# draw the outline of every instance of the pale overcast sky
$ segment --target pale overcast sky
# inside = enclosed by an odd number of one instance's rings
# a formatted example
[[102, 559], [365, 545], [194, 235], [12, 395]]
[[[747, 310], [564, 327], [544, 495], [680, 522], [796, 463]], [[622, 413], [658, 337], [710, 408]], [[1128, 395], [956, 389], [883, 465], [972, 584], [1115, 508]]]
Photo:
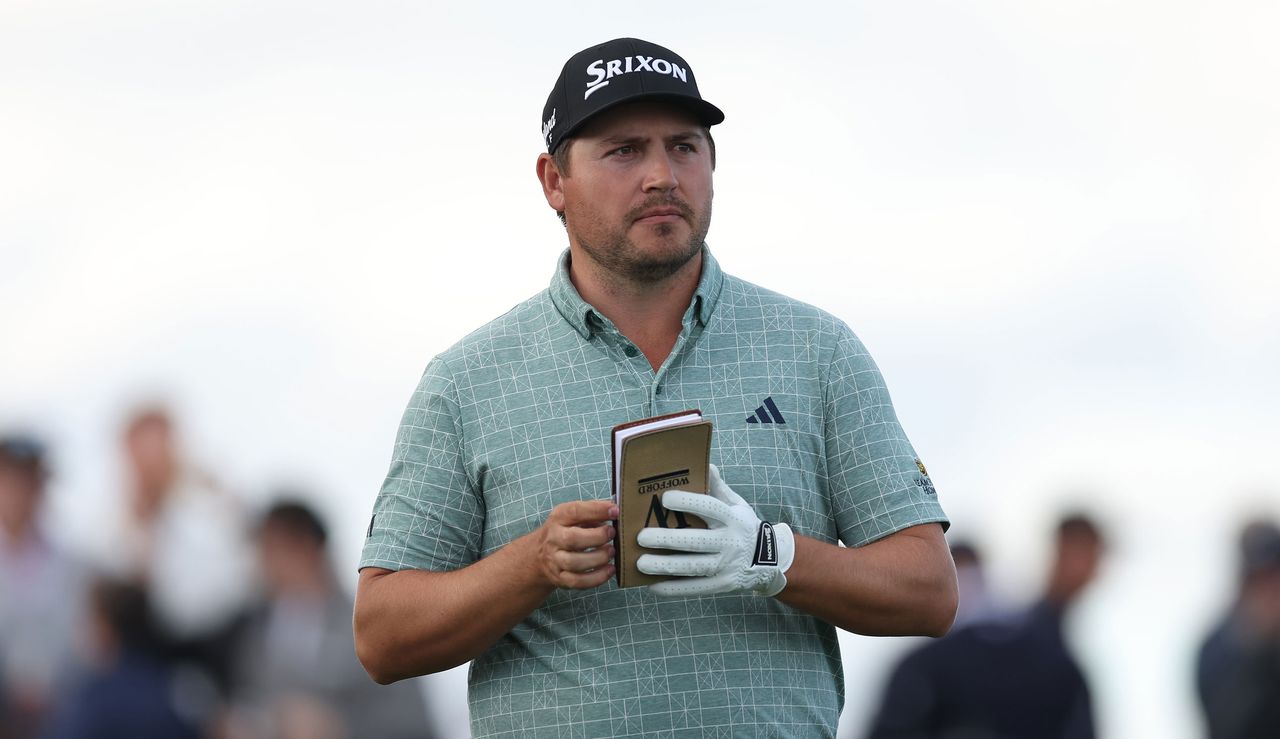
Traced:
[[[673, 48], [692, 64], [705, 97], [723, 109], [711, 246], [727, 271], [828, 309], [852, 324], [880, 362], [909, 435], [928, 464], [955, 528], [986, 546], [998, 586], [1026, 598], [1042, 576], [1045, 532], [1061, 509], [1083, 505], [1103, 515], [1115, 542], [1108, 570], [1076, 617], [1073, 633], [1093, 681], [1105, 737], [1198, 735], [1189, 672], [1193, 647], [1231, 589], [1233, 529], [1246, 513], [1280, 514], [1276, 419], [1280, 404], [1280, 95], [1280, 6], [1254, 2], [1041, 2], [477, 4], [202, 1], [13, 2], [0, 8], [0, 427], [35, 427], [55, 444], [58, 466], [52, 523], [71, 544], [92, 540], [96, 513], [115, 504], [120, 478], [114, 436], [122, 414], [137, 399], [166, 398], [178, 408], [191, 452], [251, 501], [283, 481], [311, 486], [334, 525], [339, 564], [350, 577], [401, 410], [429, 357], [545, 285], [566, 239], [534, 180], [542, 104], [565, 58], [581, 48], [618, 36], [639, 36]], [[849, 678], [845, 731], [855, 734], [877, 696], [883, 671], [907, 641], [851, 638], [844, 641]]]

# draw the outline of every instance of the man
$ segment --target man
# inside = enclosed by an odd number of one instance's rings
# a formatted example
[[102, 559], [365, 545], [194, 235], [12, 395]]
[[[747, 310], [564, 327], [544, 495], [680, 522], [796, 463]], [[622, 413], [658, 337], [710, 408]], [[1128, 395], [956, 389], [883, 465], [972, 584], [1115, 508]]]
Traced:
[[[714, 144], [708, 129], [725, 116], [701, 97], [690, 65], [668, 49], [638, 39], [618, 39], [581, 51], [566, 63], [543, 112], [544, 153], [536, 166], [547, 202], [563, 219], [570, 242], [549, 287], [431, 361], [403, 419], [388, 477], [375, 505], [363, 556], [355, 617], [357, 651], [371, 676], [383, 683], [472, 661], [469, 701], [475, 735], [624, 736], [651, 733], [834, 736], [844, 693], [835, 626], [867, 634], [944, 634], [956, 610], [955, 575], [942, 534], [946, 520], [931, 483], [900, 427], [877, 369], [848, 327], [821, 311], [724, 274], [704, 244], [711, 214]], [[715, 527], [694, 537], [645, 542], [702, 554], [655, 555], [643, 565], [652, 572], [683, 573], [655, 590], [614, 588], [609, 436], [616, 423], [697, 407], [715, 423], [713, 496], [665, 493], [666, 507], [698, 511]], [[766, 521], [774, 523], [778, 557], [758, 563], [749, 555]]]
[[1096, 575], [1103, 551], [1103, 533], [1088, 515], [1074, 514], [1063, 517], [1057, 526], [1053, 558], [1043, 597], [1024, 613], [1008, 617], [980, 619], [908, 654], [894, 671], [886, 687], [881, 708], [867, 735], [872, 739], [944, 739], [948, 737], [983, 737], [993, 739], [1020, 739], [1026, 737], [1058, 737], [1064, 739], [1091, 739], [1095, 734], [1090, 695], [1086, 679], [1063, 636], [1063, 621], [1067, 612]]
[[407, 682], [384, 688], [368, 681], [355, 658], [351, 626], [352, 601], [342, 590], [329, 561], [326, 526], [309, 506], [297, 500], [282, 500], [272, 505], [263, 517], [256, 538], [259, 567], [264, 585], [263, 597], [240, 622], [233, 649], [231, 735], [250, 737], [378, 737], [388, 739], [428, 736], [426, 714], [418, 686]]
[[1280, 527], [1270, 520], [1258, 519], [1245, 524], [1240, 534], [1239, 547], [1241, 566], [1238, 590], [1230, 610], [1214, 627], [1199, 648], [1196, 665], [1196, 685], [1209, 739], [1255, 739], [1274, 736], [1280, 721], [1280, 703], [1275, 699], [1280, 693]]
[[141, 584], [99, 577], [91, 583], [89, 599], [90, 627], [87, 632], [88, 663], [73, 682], [51, 720], [45, 739], [131, 739], [135, 737], [163, 737], [167, 739], [196, 739], [202, 735], [201, 725], [211, 720], [197, 701], [188, 700], [198, 695], [165, 658], [162, 636], [154, 623], [147, 591]]
[[0, 737], [36, 737], [53, 709], [74, 663], [75, 636], [83, 627], [85, 583], [82, 568], [47, 536], [39, 522], [44, 507], [49, 468], [45, 447], [38, 439], [22, 434], [0, 434], [0, 728]]
[[160, 407], [144, 407], [131, 414], [125, 423], [121, 439], [129, 480], [127, 507], [112, 524], [116, 529], [109, 566], [120, 577], [144, 583], [159, 620], [159, 627], [171, 637], [181, 641], [199, 643], [219, 639], [234, 616], [247, 604], [252, 580], [247, 523], [237, 500], [215, 483], [210, 475], [185, 458], [178, 429], [168, 410]]
[[212, 475], [187, 458], [177, 425], [167, 408], [146, 405], [129, 414], [121, 428], [120, 440], [128, 481], [122, 505], [102, 521], [95, 560], [112, 579], [138, 584], [146, 590], [149, 607], [154, 610], [155, 625], [167, 646], [166, 657], [212, 682], [224, 697], [229, 683], [228, 640], [234, 619], [248, 604], [253, 582], [248, 524], [238, 499], [218, 485]]

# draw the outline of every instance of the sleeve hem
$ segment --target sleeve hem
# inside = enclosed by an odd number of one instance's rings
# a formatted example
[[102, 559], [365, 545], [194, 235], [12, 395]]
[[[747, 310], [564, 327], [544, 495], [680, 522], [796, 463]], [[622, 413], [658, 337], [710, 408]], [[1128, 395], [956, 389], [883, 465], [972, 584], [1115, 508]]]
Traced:
[[945, 534], [951, 523], [945, 514], [940, 513], [936, 515], [923, 516], [896, 522], [889, 530], [875, 533], [851, 544], [841, 537], [841, 541], [850, 547], [857, 548], [878, 541], [910, 527], [931, 523], [937, 523], [941, 525]]

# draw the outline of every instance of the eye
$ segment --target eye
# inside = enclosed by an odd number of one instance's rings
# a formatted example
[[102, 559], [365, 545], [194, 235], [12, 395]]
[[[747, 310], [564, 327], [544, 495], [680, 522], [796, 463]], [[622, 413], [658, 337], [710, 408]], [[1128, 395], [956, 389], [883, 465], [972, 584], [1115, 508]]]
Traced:
[[611, 156], [618, 156], [625, 157], [633, 155], [637, 152], [636, 147], [629, 145], [623, 145], [607, 153]]
[[675, 145], [674, 149], [682, 153], [691, 154], [697, 151], [696, 147], [692, 144], [683, 142]]

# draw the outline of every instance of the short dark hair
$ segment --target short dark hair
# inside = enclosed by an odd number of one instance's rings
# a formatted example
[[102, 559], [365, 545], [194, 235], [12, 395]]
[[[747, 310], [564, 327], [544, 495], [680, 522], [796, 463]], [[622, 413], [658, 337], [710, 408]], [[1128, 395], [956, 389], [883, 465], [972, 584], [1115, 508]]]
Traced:
[[310, 507], [299, 500], [282, 500], [272, 505], [262, 518], [259, 531], [271, 527], [310, 541], [320, 548], [324, 547], [327, 541], [327, 529], [317, 513]]
[[1101, 545], [1104, 541], [1104, 536], [1101, 528], [1093, 517], [1083, 512], [1072, 512], [1061, 517], [1056, 528], [1056, 532], [1059, 540], [1070, 537], [1080, 537], [1092, 540], [1092, 542]]
[[23, 434], [0, 435], [0, 464], [14, 468], [38, 483], [48, 477], [47, 451], [43, 443], [37, 438]]
[[965, 540], [959, 540], [952, 544], [950, 548], [953, 559], [956, 564], [967, 563], [977, 566], [981, 566], [982, 559], [976, 546], [970, 542]]
[[[569, 176], [569, 150], [576, 137], [571, 135], [564, 138], [552, 153], [552, 157], [557, 169], [561, 175], [565, 177]], [[701, 129], [708, 142], [710, 152], [712, 171], [716, 166], [716, 149], [714, 139], [711, 134], [709, 127], [703, 125]], [[557, 211], [557, 215], [564, 226], [568, 224], [563, 211]]]
[[1243, 576], [1247, 579], [1254, 577], [1259, 573], [1280, 569], [1280, 526], [1269, 520], [1259, 519], [1250, 522], [1241, 530], [1238, 543]]
[[90, 588], [90, 603], [95, 612], [103, 621], [126, 650], [154, 654], [162, 651], [164, 640], [160, 627], [156, 622], [147, 589], [138, 583], [107, 577], [99, 577], [92, 582]]

